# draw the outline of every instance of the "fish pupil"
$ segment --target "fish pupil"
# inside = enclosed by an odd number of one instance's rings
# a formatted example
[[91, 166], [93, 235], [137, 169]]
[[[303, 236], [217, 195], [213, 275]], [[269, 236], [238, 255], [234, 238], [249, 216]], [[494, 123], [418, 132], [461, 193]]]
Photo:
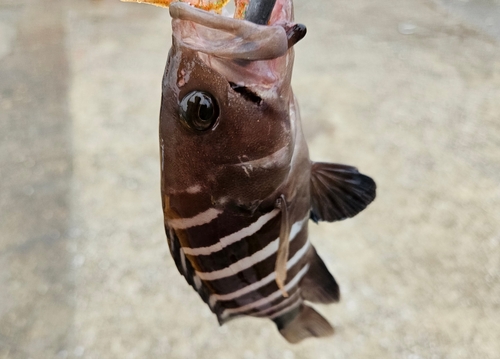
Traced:
[[203, 122], [211, 122], [212, 119], [214, 115], [214, 107], [210, 99], [211, 98], [202, 97], [199, 102], [199, 111], [198, 118]]
[[181, 122], [184, 126], [197, 131], [205, 131], [213, 127], [219, 116], [219, 110], [217, 102], [211, 94], [203, 91], [192, 91], [185, 96], [180, 103], [179, 110]]

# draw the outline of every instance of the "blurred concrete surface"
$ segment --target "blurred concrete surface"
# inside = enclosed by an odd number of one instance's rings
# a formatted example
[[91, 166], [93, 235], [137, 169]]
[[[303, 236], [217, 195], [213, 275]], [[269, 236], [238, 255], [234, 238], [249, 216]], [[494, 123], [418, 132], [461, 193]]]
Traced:
[[453, 14], [457, 15], [463, 18], [474, 27], [500, 40], [500, 0], [438, 0], [443, 6]]
[[302, 358], [460, 358], [495, 359], [500, 357], [500, 47], [498, 40], [498, 5], [488, 0], [455, 1], [443, 0], [444, 7], [428, 0], [383, 1], [379, 0], [296, 1], [296, 19], [308, 26], [308, 35], [298, 46], [293, 86], [301, 106], [303, 122], [313, 159], [353, 164], [376, 179], [379, 188], [377, 200], [363, 214], [342, 223], [311, 225], [311, 239], [342, 287], [342, 303], [317, 308], [338, 328], [335, 337], [292, 346], [283, 341], [270, 321], [241, 318], [220, 328], [208, 309], [181, 278], [169, 256], [162, 225], [157, 134], [161, 76], [170, 43], [169, 11], [111, 0], [0, 0], [0, 358], [9, 358]]

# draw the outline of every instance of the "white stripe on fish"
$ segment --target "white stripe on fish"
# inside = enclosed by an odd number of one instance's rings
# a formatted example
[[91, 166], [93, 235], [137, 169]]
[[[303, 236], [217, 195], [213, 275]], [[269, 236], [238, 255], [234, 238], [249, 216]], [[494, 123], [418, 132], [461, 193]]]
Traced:
[[[282, 290], [279, 290], [264, 298], [260, 299], [256, 301], [240, 307], [227, 309], [222, 312], [221, 318], [225, 319], [231, 315], [241, 313], [252, 309], [257, 308], [269, 303], [283, 295]], [[290, 282], [285, 285], [285, 291], [287, 292], [291, 291], [292, 288], [297, 285], [307, 272], [309, 268], [309, 263], [300, 270]]]
[[[246, 257], [234, 263], [227, 267], [220, 270], [209, 272], [195, 272], [202, 280], [215, 280], [228, 277], [238, 273], [262, 261], [278, 251], [279, 243], [279, 237], [271, 242], [265, 247], [248, 257]], [[304, 219], [295, 223], [292, 227], [290, 238], [290, 242], [296, 237], [305, 222]]]
[[268, 317], [268, 318], [273, 319], [278, 317], [290, 311], [291, 311], [297, 307], [302, 304], [303, 301], [299, 299], [294, 303], [293, 303], [281, 310], [269, 316]]
[[202, 225], [209, 223], [219, 216], [223, 211], [213, 208], [207, 210], [198, 214], [193, 217], [189, 218], [182, 218], [170, 219], [166, 222], [171, 228], [178, 229], [185, 229]]
[[251, 255], [240, 260], [223, 269], [210, 272], [195, 272], [202, 280], [215, 280], [225, 278], [236, 274], [260, 262], [277, 252], [279, 245], [279, 237], [271, 242], [265, 247]]
[[264, 225], [277, 215], [281, 211], [278, 209], [274, 209], [274, 210], [259, 217], [257, 221], [242, 229], [236, 232], [222, 238], [218, 242], [211, 246], [195, 248], [183, 247], [184, 254], [195, 256], [202, 255], [209, 255], [212, 253], [219, 251], [228, 246], [239, 241], [244, 238], [252, 235], [259, 231]]
[[196, 290], [200, 290], [201, 286], [202, 288], [202, 283], [199, 277], [195, 275], [193, 275], [193, 280]]
[[290, 241], [294, 238], [295, 238], [297, 234], [301, 231], [304, 225], [305, 224], [306, 224], [310, 217], [309, 212], [308, 212], [306, 216], [300, 221], [295, 222], [292, 226], [290, 232]]
[[182, 269], [184, 274], [187, 275], [188, 275], [187, 267], [186, 262], [186, 258], [182, 250], [180, 248], [179, 253], [179, 254], [181, 261]]
[[[260, 280], [249, 285], [243, 288], [238, 290], [231, 293], [218, 295], [219, 294], [211, 294], [211, 300], [213, 296], [213, 298], [219, 301], [229, 301], [256, 290], [270, 283], [276, 279], [276, 272], [274, 271], [268, 275]], [[303, 247], [297, 251], [293, 257], [287, 262], [287, 271], [291, 268], [306, 254], [311, 244], [307, 240]]]
[[295, 302], [298, 298], [301, 302], [300, 297], [300, 290], [296, 290], [290, 297], [279, 303], [275, 305], [257, 312], [253, 313], [252, 312], [252, 316], [261, 317], [269, 317], [268, 313], [274, 312], [279, 310], [281, 313], [282, 309], [287, 308], [295, 303]]

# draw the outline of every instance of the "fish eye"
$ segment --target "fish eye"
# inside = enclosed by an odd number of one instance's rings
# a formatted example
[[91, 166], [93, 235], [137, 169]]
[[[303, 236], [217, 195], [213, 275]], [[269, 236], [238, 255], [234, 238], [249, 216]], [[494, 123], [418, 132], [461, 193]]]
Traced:
[[219, 109], [216, 99], [210, 94], [203, 91], [192, 91], [185, 96], [181, 101], [179, 107], [179, 111], [181, 123], [188, 128], [200, 131], [205, 131], [213, 127], [219, 116]]

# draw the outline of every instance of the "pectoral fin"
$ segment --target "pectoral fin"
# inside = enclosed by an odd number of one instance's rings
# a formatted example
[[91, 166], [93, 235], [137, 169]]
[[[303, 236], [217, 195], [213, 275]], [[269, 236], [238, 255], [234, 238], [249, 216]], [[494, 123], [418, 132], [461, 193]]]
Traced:
[[282, 196], [276, 201], [276, 207], [281, 208], [281, 221], [279, 239], [279, 244], [276, 261], [275, 267], [276, 277], [276, 282], [279, 288], [282, 292], [284, 297], [288, 297], [288, 294], [285, 289], [285, 282], [287, 275], [287, 263], [289, 252], [290, 227], [289, 222], [289, 217], [287, 205], [286, 200], [284, 195], [280, 195]]
[[344, 165], [328, 163], [315, 162], [312, 166], [311, 175], [311, 219], [316, 222], [320, 221], [326, 221], [331, 222], [353, 217], [365, 208], [375, 199], [376, 193], [376, 184], [371, 178], [358, 172], [356, 168]]

